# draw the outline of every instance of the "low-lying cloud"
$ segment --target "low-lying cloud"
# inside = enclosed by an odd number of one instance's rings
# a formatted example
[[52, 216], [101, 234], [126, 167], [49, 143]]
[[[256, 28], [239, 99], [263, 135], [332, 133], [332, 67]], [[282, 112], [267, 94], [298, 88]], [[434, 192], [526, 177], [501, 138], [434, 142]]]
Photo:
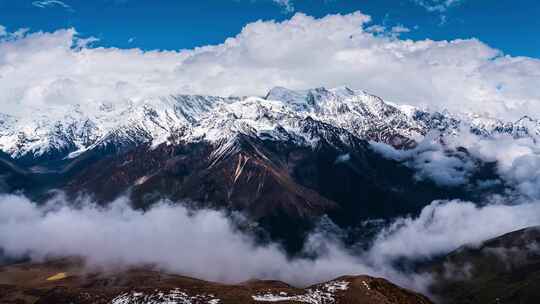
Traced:
[[512, 205], [494, 202], [488, 205], [481, 207], [473, 203], [454, 200], [452, 201], [436, 201], [425, 207], [417, 217], [400, 218], [380, 233], [376, 239], [372, 251], [377, 253], [377, 258], [384, 260], [394, 260], [399, 258], [426, 259], [449, 252], [465, 244], [477, 244], [488, 239], [522, 228], [533, 226], [540, 224], [540, 202], [529, 202]]
[[402, 162], [407, 166], [416, 170], [415, 178], [418, 180], [430, 180], [441, 186], [462, 186], [468, 183], [471, 176], [477, 168], [477, 164], [467, 155], [463, 152], [455, 150], [451, 150], [441, 144], [439, 134], [435, 133], [431, 133], [421, 140], [415, 148], [407, 150], [400, 150], [386, 144], [377, 142], [371, 142], [372, 149], [381, 154], [387, 158]]
[[534, 138], [530, 137], [518, 138], [503, 134], [498, 134], [492, 137], [486, 137], [473, 134], [469, 132], [460, 132], [457, 136], [449, 137], [446, 139], [450, 147], [454, 148], [459, 146], [464, 147], [474, 156], [484, 161], [496, 162], [499, 175], [508, 183], [516, 188], [519, 195], [527, 197], [531, 199], [540, 199], [540, 147]]
[[[371, 142], [372, 149], [387, 158], [399, 161], [416, 171], [415, 177], [420, 180], [429, 179], [442, 186], [464, 187], [471, 184], [471, 177], [482, 163], [495, 163], [497, 176], [515, 191], [517, 196], [535, 200], [540, 199], [540, 148], [535, 137], [527, 136], [516, 138], [510, 135], [502, 133], [496, 133], [490, 136], [474, 134], [464, 127], [453, 134], [445, 134], [442, 138], [439, 132], [431, 132], [421, 139], [415, 148], [407, 150], [399, 150], [383, 143]], [[479, 180], [475, 181], [479, 187], [499, 184], [500, 179], [493, 180]]]
[[151, 264], [171, 272], [214, 281], [237, 282], [254, 278], [282, 280], [297, 285], [305, 285], [332, 279], [345, 274], [365, 274], [387, 278], [398, 284], [425, 292], [430, 281], [430, 276], [402, 272], [393, 267], [394, 261], [403, 257], [413, 259], [430, 257], [448, 252], [466, 243], [477, 242], [514, 230], [540, 223], [540, 203], [525, 203], [513, 206], [497, 204], [480, 207], [468, 202], [452, 201], [435, 202], [425, 208], [418, 217], [400, 218], [382, 231], [368, 250], [354, 253], [348, 250], [337, 240], [322, 233], [312, 233], [305, 245], [305, 251], [317, 255], [315, 259], [289, 258], [277, 244], [259, 245], [248, 234], [238, 231], [228, 218], [220, 212], [209, 210], [191, 211], [179, 205], [174, 205], [169, 202], [161, 202], [145, 212], [132, 209], [125, 198], [118, 200], [107, 207], [98, 207], [90, 203], [83, 204], [76, 208], [68, 205], [59, 197], [40, 206], [21, 196], [5, 195], [0, 197], [0, 246], [9, 257], [29, 256], [38, 261], [51, 256], [84, 256], [90, 265], [130, 265]]
[[[39, 207], [24, 197], [9, 195], [0, 198], [0, 245], [8, 256], [23, 256], [28, 254], [35, 260], [40, 260], [48, 256], [84, 256], [90, 265], [122, 264], [127, 265], [154, 264], [169, 271], [205, 279], [226, 282], [237, 282], [255, 278], [279, 279], [298, 284], [312, 283], [332, 278], [345, 273], [370, 273], [369, 268], [334, 243], [325, 244], [326, 253], [314, 261], [302, 259], [291, 261], [278, 245], [256, 246], [254, 239], [236, 230], [227, 217], [218, 211], [200, 210], [192, 213], [182, 206], [162, 202], [145, 212], [133, 210], [126, 199], [120, 199], [105, 208], [88, 203], [78, 208], [70, 207], [60, 198]], [[314, 236], [305, 247], [318, 247], [319, 239]]]

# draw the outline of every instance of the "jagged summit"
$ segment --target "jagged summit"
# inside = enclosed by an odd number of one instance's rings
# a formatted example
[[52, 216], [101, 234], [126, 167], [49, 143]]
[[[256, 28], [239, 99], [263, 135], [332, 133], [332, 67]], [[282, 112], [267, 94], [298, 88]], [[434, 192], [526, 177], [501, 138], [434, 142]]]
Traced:
[[431, 130], [449, 131], [466, 124], [476, 133], [489, 135], [496, 131], [517, 136], [540, 137], [540, 122], [527, 116], [514, 123], [475, 115], [455, 116], [447, 113], [429, 112], [409, 106], [395, 105], [364, 91], [341, 87], [331, 89], [321, 88], [297, 91], [275, 86], [265, 97], [231, 97], [227, 98], [195, 95], [164, 96], [137, 103], [130, 102], [122, 105], [101, 104], [93, 111], [86, 111], [77, 106], [38, 110], [35, 115], [15, 116], [0, 113], [0, 150], [23, 162], [36, 163], [45, 160], [56, 160], [75, 157], [86, 151], [98, 148], [119, 149], [145, 144], [158, 145], [172, 139], [186, 141], [197, 141], [204, 140], [214, 142], [233, 137], [239, 133], [279, 140], [294, 140], [305, 145], [317, 144], [303, 130], [309, 119], [344, 130], [361, 138], [387, 143], [397, 147], [407, 147]]

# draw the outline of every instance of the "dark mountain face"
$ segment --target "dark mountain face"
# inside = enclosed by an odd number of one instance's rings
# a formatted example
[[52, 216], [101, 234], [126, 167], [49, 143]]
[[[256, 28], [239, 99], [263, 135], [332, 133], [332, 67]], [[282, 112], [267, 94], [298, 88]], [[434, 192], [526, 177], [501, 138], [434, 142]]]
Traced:
[[462, 303], [466, 304], [481, 303], [490, 303], [527, 304], [540, 303], [540, 291], [537, 286], [540, 279], [540, 227], [533, 227], [505, 234], [476, 246], [467, 246], [459, 249], [432, 265], [432, 270], [435, 275], [435, 282], [432, 287], [432, 293], [440, 299], [440, 303]]
[[30, 187], [30, 181], [27, 173], [24, 169], [19, 167], [10, 156], [0, 151], [0, 193], [9, 193], [14, 192], [20, 189], [26, 189]]
[[[315, 147], [300, 146], [293, 141], [275, 141], [254, 136], [242, 135], [213, 144], [208, 142], [164, 144], [157, 147], [140, 146], [130, 151], [101, 158], [94, 162], [80, 161], [80, 168], [68, 178], [62, 187], [73, 200], [80, 194], [88, 195], [103, 205], [123, 195], [128, 195], [136, 208], [147, 208], [162, 199], [185, 203], [194, 208], [215, 208], [228, 212], [239, 211], [247, 215], [250, 220], [257, 223], [270, 235], [271, 239], [282, 241], [289, 252], [296, 252], [301, 249], [306, 235], [321, 216], [326, 214], [337, 225], [346, 229], [359, 227], [366, 219], [387, 219], [418, 212], [433, 200], [458, 198], [473, 200], [491, 191], [463, 188], [441, 187], [432, 182], [414, 179], [415, 171], [396, 161], [387, 159], [372, 150], [368, 143], [342, 130], [323, 125], [319, 125], [310, 131], [318, 143]], [[479, 173], [491, 177], [495, 176], [494, 169], [487, 167], [481, 169]], [[351, 242], [366, 236], [367, 231], [360, 231]], [[80, 158], [91, 158], [84, 154]]]
[[[212, 142], [203, 140], [187, 141], [181, 139], [181, 134], [158, 146], [135, 142], [111, 141], [70, 158], [59, 158], [30, 165], [3, 154], [1, 159], [5, 177], [4, 191], [11, 192], [19, 189], [36, 199], [43, 200], [50, 196], [47, 191], [57, 189], [65, 191], [72, 201], [83, 195], [88, 196], [100, 204], [106, 204], [124, 195], [129, 196], [134, 207], [144, 209], [163, 199], [186, 204], [193, 208], [211, 208], [246, 214], [249, 221], [256, 223], [271, 240], [282, 242], [290, 253], [301, 251], [306, 235], [323, 215], [327, 215], [337, 226], [351, 231], [348, 243], [369, 237], [372, 231], [360, 228], [366, 220], [375, 219], [389, 220], [395, 217], [417, 213], [426, 205], [437, 199], [461, 199], [474, 201], [500, 189], [478, 189], [474, 187], [444, 187], [426, 179], [416, 179], [416, 171], [400, 162], [386, 158], [372, 149], [369, 143], [346, 130], [308, 117], [295, 123], [302, 138], [284, 129], [275, 128], [273, 136], [251, 133], [247, 130]], [[496, 179], [495, 167], [478, 161], [479, 166], [471, 178], [471, 185], [477, 180]], [[462, 151], [462, 157], [471, 157]]]

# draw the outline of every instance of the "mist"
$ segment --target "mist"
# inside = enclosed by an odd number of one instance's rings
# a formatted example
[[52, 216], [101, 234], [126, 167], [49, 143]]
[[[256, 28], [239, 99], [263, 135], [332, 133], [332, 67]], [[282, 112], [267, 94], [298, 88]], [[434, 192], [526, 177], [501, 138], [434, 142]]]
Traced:
[[440, 186], [449, 186], [454, 187], [461, 186], [467, 183], [475, 168], [475, 162], [462, 152], [456, 151], [450, 152], [440, 141], [440, 134], [437, 132], [429, 132], [413, 149], [405, 150], [400, 150], [381, 142], [371, 142], [370, 144], [373, 150], [379, 153], [386, 158], [395, 160], [400, 162], [416, 171], [415, 176], [415, 180], [430, 180]]
[[254, 279], [276, 279], [298, 286], [304, 286], [333, 279], [341, 275], [363, 274], [385, 278], [397, 284], [423, 292], [427, 291], [431, 279], [429, 275], [403, 272], [393, 266], [396, 259], [404, 257], [412, 259], [426, 258], [450, 251], [464, 244], [478, 242], [509, 231], [540, 223], [540, 203], [530, 202], [517, 205], [507, 205], [495, 203], [481, 208], [469, 202], [453, 201], [437, 201], [424, 208], [419, 216], [396, 219], [392, 224], [382, 230], [368, 250], [354, 253], [346, 249], [337, 239], [321, 231], [313, 232], [304, 245], [304, 252], [316, 255], [315, 259], [299, 258], [289, 258], [278, 244], [259, 245], [249, 234], [238, 231], [230, 219], [219, 211], [209, 210], [191, 211], [179, 204], [163, 201], [146, 211], [132, 209], [127, 198], [121, 198], [104, 208], [87, 201], [77, 206], [69, 205], [60, 195], [41, 206], [20, 195], [1, 195], [0, 200], [0, 246], [9, 258], [30, 256], [33, 261], [41, 261], [49, 257], [82, 256], [89, 267], [95, 266], [108, 267], [150, 265], [169, 272], [214, 281], [233, 283]]

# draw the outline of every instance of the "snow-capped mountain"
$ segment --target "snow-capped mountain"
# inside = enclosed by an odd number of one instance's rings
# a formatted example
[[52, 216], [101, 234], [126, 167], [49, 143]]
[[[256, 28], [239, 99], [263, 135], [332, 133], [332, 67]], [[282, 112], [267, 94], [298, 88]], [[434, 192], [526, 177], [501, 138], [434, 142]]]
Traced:
[[[54, 190], [61, 190], [72, 202], [82, 196], [104, 205], [126, 195], [135, 207], [146, 208], [163, 199], [244, 214], [272, 239], [282, 242], [288, 252], [299, 252], [307, 233], [320, 218], [327, 216], [340, 227], [358, 229], [358, 238], [364, 238], [367, 230], [359, 227], [365, 220], [391, 218], [415, 213], [434, 200], [443, 198], [473, 201], [505, 190], [494, 167], [459, 150], [447, 157], [460, 164], [453, 168], [468, 186], [434, 182], [430, 175], [422, 175], [418, 168], [388, 157], [375, 150], [368, 140], [386, 143], [398, 148], [411, 148], [431, 130], [451, 134], [463, 126], [487, 136], [502, 132], [517, 136], [538, 136], [538, 122], [528, 117], [512, 124], [480, 117], [426, 111], [408, 106], [398, 106], [363, 91], [341, 88], [328, 89], [320, 88], [303, 91], [274, 88], [264, 97], [165, 96], [138, 103], [128, 102], [124, 105], [101, 104], [92, 109], [80, 107], [40, 109], [22, 117], [2, 115], [0, 125], [0, 193], [21, 192], [39, 200], [49, 197]], [[482, 181], [495, 181], [484, 187]]]
[[506, 122], [496, 119], [469, 114], [463, 115], [428, 111], [409, 106], [395, 105], [367, 92], [343, 87], [331, 89], [319, 88], [303, 91], [295, 91], [278, 87], [273, 89], [264, 97], [222, 97], [180, 95], [157, 98], [138, 103], [128, 103], [124, 106], [101, 105], [92, 111], [86, 111], [77, 106], [73, 107], [34, 110], [32, 114], [18, 117], [0, 113], [0, 150], [14, 158], [31, 164], [38, 161], [73, 158], [88, 150], [104, 147], [118, 149], [145, 144], [157, 145], [171, 140], [192, 142], [199, 141], [219, 142], [232, 138], [238, 134], [255, 135], [262, 138], [281, 140], [291, 140], [304, 145], [314, 145], [314, 140], [307, 131], [309, 123], [318, 122], [344, 130], [360, 138], [387, 143], [400, 148], [413, 146], [414, 142], [431, 130], [451, 133], [463, 126], [476, 133], [488, 136], [497, 133], [506, 133], [516, 137], [529, 136], [540, 139], [540, 121], [526, 116], [516, 122]]

